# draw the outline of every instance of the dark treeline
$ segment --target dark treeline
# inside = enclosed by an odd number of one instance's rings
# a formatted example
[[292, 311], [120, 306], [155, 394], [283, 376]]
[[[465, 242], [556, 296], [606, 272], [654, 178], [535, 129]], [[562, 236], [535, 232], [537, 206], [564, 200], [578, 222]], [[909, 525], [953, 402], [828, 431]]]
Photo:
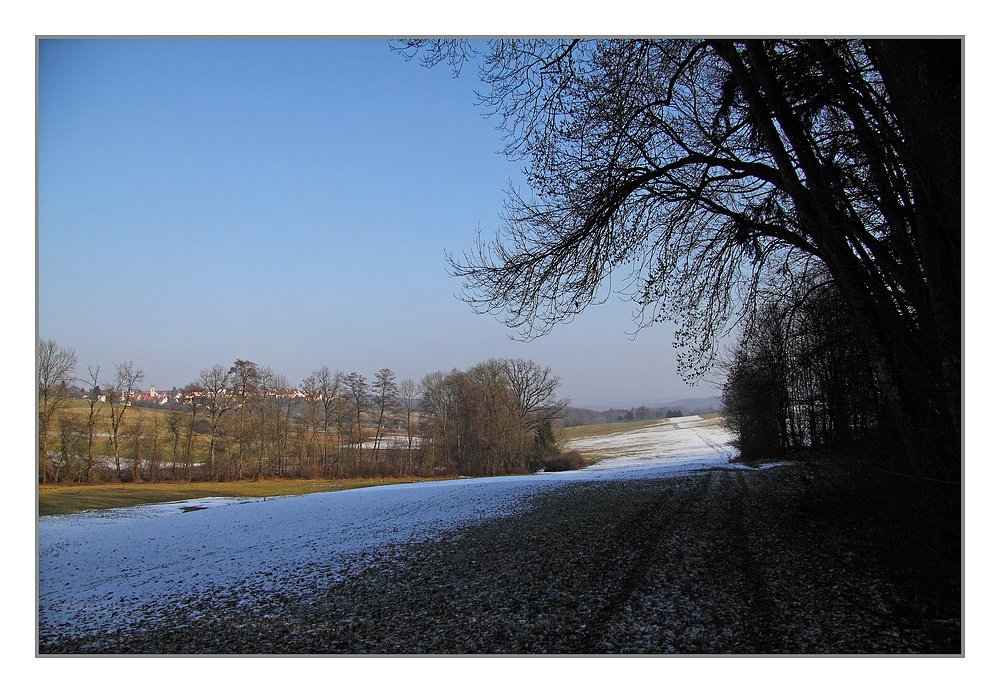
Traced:
[[731, 357], [723, 400], [727, 423], [737, 434], [735, 445], [746, 458], [783, 457], [806, 448], [836, 450], [856, 449], [860, 445], [887, 446], [891, 422], [858, 329], [835, 286], [823, 276], [794, 287], [789, 293], [764, 300], [744, 331]]
[[[371, 377], [319, 367], [295, 387], [275, 371], [244, 359], [203, 369], [196, 381], [155, 398], [135, 391], [143, 372], [130, 363], [117, 365], [114, 378], [99, 381], [99, 369], [88, 367], [89, 381], [75, 378], [75, 352], [50, 342], [40, 342], [39, 377], [39, 481], [43, 483], [121, 481], [203, 480], [224, 481], [269, 478], [330, 478], [489, 475], [534, 471], [563, 460], [552, 427], [568, 403], [554, 395], [560, 381], [549, 369], [523, 359], [492, 359], [464, 371], [430, 373], [419, 383], [398, 379], [390, 369], [382, 369]], [[86, 408], [67, 406], [73, 398], [85, 400]]]

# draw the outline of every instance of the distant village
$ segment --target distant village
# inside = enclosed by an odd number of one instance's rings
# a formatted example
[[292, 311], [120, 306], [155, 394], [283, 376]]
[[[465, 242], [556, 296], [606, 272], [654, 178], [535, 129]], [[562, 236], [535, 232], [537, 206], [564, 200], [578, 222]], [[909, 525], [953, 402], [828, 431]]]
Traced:
[[[141, 406], [163, 406], [171, 404], [189, 404], [193, 399], [203, 396], [204, 391], [200, 389], [191, 389], [181, 390], [175, 387], [168, 392], [159, 392], [152, 385], [148, 391], [144, 390], [132, 392], [128, 397], [130, 404]], [[285, 389], [281, 390], [267, 390], [264, 395], [278, 399], [287, 399], [306, 398], [306, 393], [300, 390]], [[84, 388], [72, 388], [70, 394], [73, 399], [89, 399], [88, 390]], [[107, 402], [110, 393], [97, 388], [97, 402]], [[121, 401], [124, 393], [118, 393], [117, 401]], [[225, 394], [233, 394], [228, 389]]]
[[[635, 407], [627, 409], [613, 408], [601, 411], [568, 406], [554, 424], [558, 427], [567, 427], [624, 421], [657, 419], [689, 415], [720, 413], [721, 407], [717, 398], [702, 398], [667, 407]], [[205, 391], [199, 388], [189, 389], [172, 388], [169, 392], [158, 391], [152, 386], [147, 390], [132, 392], [129, 396], [129, 403], [136, 406], [169, 408], [190, 405], [194, 399], [204, 397]], [[264, 392], [265, 396], [277, 399], [307, 399], [307, 393], [297, 389], [269, 389]], [[88, 399], [88, 390], [74, 387], [70, 392], [72, 399]], [[97, 402], [108, 402], [108, 393], [97, 388]], [[235, 391], [227, 389], [224, 394], [235, 395]], [[121, 401], [121, 393], [116, 401]]]

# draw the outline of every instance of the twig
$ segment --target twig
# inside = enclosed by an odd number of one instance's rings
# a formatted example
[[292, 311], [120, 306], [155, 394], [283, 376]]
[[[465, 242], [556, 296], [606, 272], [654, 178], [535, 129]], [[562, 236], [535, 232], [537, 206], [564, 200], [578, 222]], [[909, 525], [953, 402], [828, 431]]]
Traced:
[[885, 474], [888, 474], [910, 479], [921, 481], [931, 481], [942, 484], [951, 485], [961, 485], [961, 482], [956, 482], [932, 478], [933, 477], [923, 477], [896, 472], [879, 468], [875, 468], [875, 470]]

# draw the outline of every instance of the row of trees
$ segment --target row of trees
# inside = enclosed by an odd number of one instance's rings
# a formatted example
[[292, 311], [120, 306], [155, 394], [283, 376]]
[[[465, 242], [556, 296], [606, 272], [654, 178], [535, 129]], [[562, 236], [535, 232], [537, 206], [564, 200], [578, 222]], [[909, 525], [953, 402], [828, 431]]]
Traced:
[[[751, 363], [772, 361], [772, 353], [754, 342], [769, 341], [767, 324], [766, 295], [807, 291], [819, 267], [834, 289], [868, 374], [846, 376], [865, 381], [912, 477], [951, 484], [961, 481], [962, 321], [962, 42], [954, 39], [690, 39], [571, 39], [491, 40], [481, 54], [476, 44], [456, 40], [422, 39], [395, 42], [394, 49], [429, 66], [444, 62], [457, 72], [479, 59], [482, 107], [498, 119], [509, 158], [525, 161], [531, 196], [512, 189], [494, 240], [481, 238], [471, 251], [451, 259], [454, 274], [464, 280], [465, 298], [477, 311], [493, 313], [527, 337], [542, 334], [607, 296], [611, 274], [623, 280], [620, 290], [634, 299], [639, 326], [666, 320], [675, 321], [681, 373], [698, 380], [714, 368], [720, 338], [743, 329]], [[817, 436], [845, 436], [870, 425], [871, 395], [861, 394], [858, 412], [824, 401], [828, 415], [814, 416]], [[777, 430], [760, 434], [785, 448], [806, 434], [795, 418], [811, 394], [772, 405], [789, 416], [764, 416]], [[803, 369], [809, 384], [775, 387], [782, 392], [813, 390], [821, 364]], [[742, 358], [735, 376], [745, 384], [764, 371]], [[774, 363], [795, 359], [800, 347], [790, 344]], [[789, 313], [781, 303], [772, 312]]]
[[747, 458], [778, 457], [809, 447], [848, 449], [863, 443], [877, 442], [890, 421], [858, 328], [830, 278], [818, 275], [809, 283], [800, 284], [784, 294], [766, 298], [743, 330], [742, 338], [730, 356], [723, 400], [727, 423], [737, 434], [736, 446]]
[[[199, 379], [184, 388], [190, 394], [186, 406], [194, 426], [199, 420], [207, 441], [205, 476], [211, 479], [238, 479], [297, 475], [331, 477], [377, 475], [410, 475], [417, 470], [414, 453], [419, 451], [417, 408], [419, 392], [411, 379], [397, 383], [395, 374], [389, 369], [378, 370], [371, 383], [356, 371], [346, 375], [323, 366], [305, 378], [299, 389], [301, 397], [288, 396], [289, 386], [285, 378], [250, 361], [237, 360], [229, 370], [220, 365], [201, 370]], [[402, 455], [399, 438], [405, 436], [406, 454]]]
[[[323, 366], [309, 374], [294, 392], [283, 375], [244, 359], [227, 368], [218, 364], [202, 370], [198, 378], [183, 388], [181, 399], [157, 411], [137, 406], [131, 396], [144, 374], [129, 362], [116, 366], [114, 377], [101, 382], [99, 368], [89, 367], [86, 380], [75, 379], [76, 354], [50, 341], [39, 341], [39, 480], [43, 483], [64, 481], [193, 479], [232, 480], [290, 476], [333, 477], [433, 475], [440, 474], [490, 475], [536, 470], [560, 453], [551, 426], [569, 402], [555, 397], [559, 381], [550, 370], [525, 359], [489, 360], [464, 372], [430, 373], [418, 384], [411, 380], [398, 381], [390, 369], [379, 370], [371, 380], [355, 372], [347, 374]], [[83, 382], [85, 408], [68, 408], [69, 392], [76, 382]]]
[[627, 410], [613, 409], [598, 411], [576, 407], [567, 407], [560, 422], [563, 427], [567, 427], [636, 421], [651, 420], [684, 416], [688, 414], [712, 413], [712, 408], [705, 407], [692, 410], [688, 408], [670, 407], [657, 407], [639, 406]]
[[422, 407], [426, 415], [425, 430], [430, 464], [443, 466], [469, 476], [509, 474], [540, 469], [559, 454], [551, 422], [561, 415], [568, 402], [554, 397], [559, 380], [550, 374], [550, 369], [522, 359], [501, 360], [492, 358], [465, 371], [437, 372], [426, 375], [421, 383]]
[[[38, 350], [39, 477], [43, 484], [50, 480], [59, 483], [61, 471], [68, 470], [75, 479], [88, 479], [92, 476], [95, 459], [95, 442], [105, 431], [111, 446], [117, 475], [122, 478], [121, 455], [124, 445], [130, 441], [133, 447], [141, 446], [143, 438], [141, 426], [126, 429], [123, 425], [126, 410], [130, 405], [131, 395], [145, 374], [130, 362], [116, 364], [113, 378], [103, 381], [104, 401], [99, 401], [100, 366], [88, 366], [86, 383], [88, 407], [83, 431], [64, 411], [70, 397], [70, 389], [78, 380], [75, 375], [78, 360], [73, 349], [58, 346], [53, 340], [40, 340]], [[50, 434], [58, 428], [58, 453], [52, 458], [49, 454]], [[82, 441], [85, 432], [86, 439], [85, 455]], [[137, 453], [134, 458], [141, 459]]]

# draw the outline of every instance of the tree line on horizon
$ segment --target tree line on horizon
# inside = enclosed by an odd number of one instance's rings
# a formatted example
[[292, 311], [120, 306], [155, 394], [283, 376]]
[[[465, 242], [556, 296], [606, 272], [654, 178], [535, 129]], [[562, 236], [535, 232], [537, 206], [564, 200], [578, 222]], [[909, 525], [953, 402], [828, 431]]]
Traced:
[[[113, 376], [101, 381], [99, 367], [87, 366], [87, 378], [76, 380], [76, 353], [51, 341], [38, 340], [39, 479], [40, 483], [119, 481], [203, 480], [224, 481], [270, 478], [318, 478], [476, 476], [530, 472], [565, 461], [552, 428], [569, 402], [555, 395], [560, 381], [549, 369], [526, 359], [490, 359], [469, 369], [429, 373], [419, 383], [408, 379], [399, 382], [391, 369], [380, 369], [371, 380], [356, 372], [345, 374], [322, 365], [303, 380], [293, 397], [286, 377], [248, 360], [204, 368], [196, 379], [181, 389], [182, 397], [154, 409], [137, 406], [132, 396], [145, 373], [130, 362], [115, 365]], [[68, 404], [77, 381], [87, 406], [82, 414], [72, 414]]]
[[701, 407], [693, 409], [674, 406], [652, 407], [644, 405], [627, 409], [613, 408], [599, 411], [585, 408], [568, 406], [565, 411], [560, 422], [563, 427], [570, 427], [625, 422], [652, 420], [684, 416], [691, 414], [698, 414], [719, 413], [715, 407]]

